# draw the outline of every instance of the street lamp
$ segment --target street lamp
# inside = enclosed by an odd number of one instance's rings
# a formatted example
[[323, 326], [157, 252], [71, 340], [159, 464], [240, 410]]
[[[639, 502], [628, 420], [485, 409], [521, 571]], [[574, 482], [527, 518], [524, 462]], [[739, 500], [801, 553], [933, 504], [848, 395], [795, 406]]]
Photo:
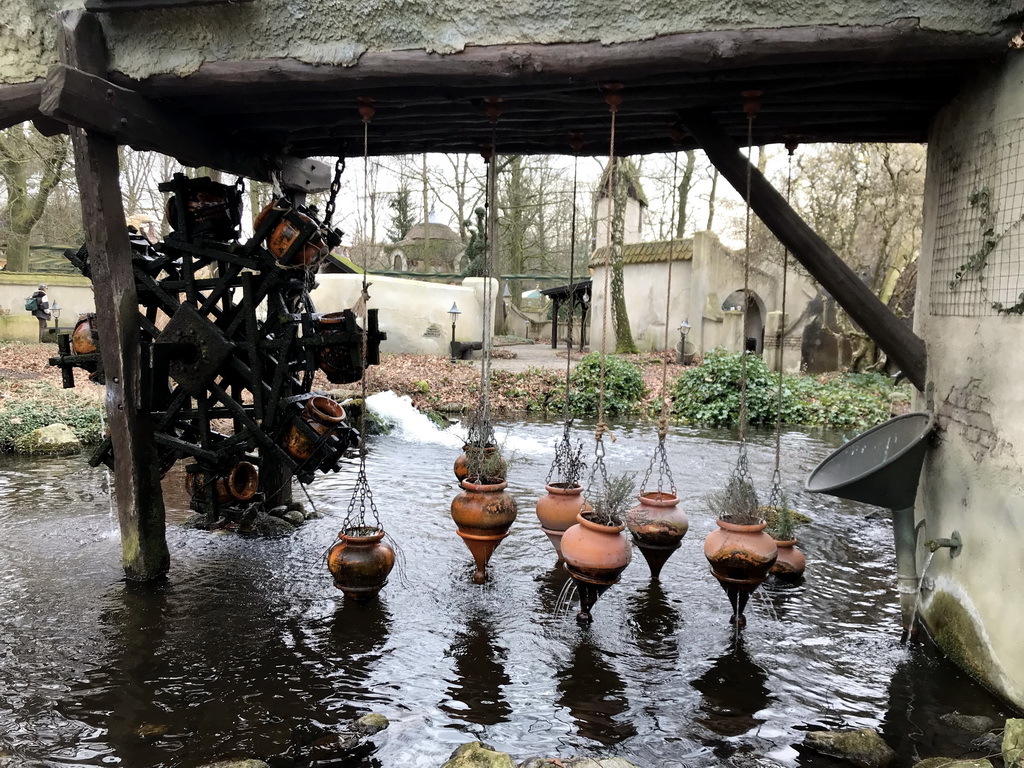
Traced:
[[59, 320], [61, 308], [58, 302], [55, 299], [52, 305], [51, 304], [50, 311], [54, 320], [54, 324], [55, 329], [59, 329]]
[[458, 316], [461, 312], [457, 306], [456, 302], [454, 300], [452, 306], [448, 311], [448, 313], [451, 317], [452, 329], [452, 334], [450, 352], [450, 362], [454, 363], [456, 360], [456, 346], [455, 335], [456, 323]]
[[686, 317], [678, 327], [680, 334], [680, 342], [677, 363], [682, 365], [685, 364], [685, 349], [686, 339], [691, 326]]

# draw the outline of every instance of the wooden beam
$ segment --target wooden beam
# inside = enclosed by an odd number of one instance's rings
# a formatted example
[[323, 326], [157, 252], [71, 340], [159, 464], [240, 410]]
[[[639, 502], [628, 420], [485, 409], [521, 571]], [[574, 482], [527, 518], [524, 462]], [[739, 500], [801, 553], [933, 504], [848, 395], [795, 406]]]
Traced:
[[85, 10], [95, 12], [108, 12], [175, 9], [188, 7], [221, 5], [229, 3], [234, 4], [251, 2], [254, 0], [85, 0]]
[[39, 102], [44, 82], [42, 78], [26, 83], [0, 85], [0, 131], [7, 128], [34, 118], [39, 115]]
[[[140, 328], [131, 252], [119, 182], [117, 143], [110, 138], [75, 128], [70, 131], [81, 198], [84, 229], [88, 246], [102, 358], [106, 376], [106, 408], [114, 456], [114, 486], [122, 544], [122, 563], [128, 579], [149, 580], [161, 576], [169, 569], [169, 555], [165, 535], [165, 514], [153, 430], [149, 415], [141, 409]], [[92, 15], [73, 10], [61, 16], [62, 55], [72, 65], [101, 67], [103, 43], [98, 23]]]
[[292, 90], [319, 89], [332, 93], [351, 86], [372, 97], [374, 88], [402, 86], [490, 88], [499, 96], [503, 88], [531, 84], [642, 80], [671, 73], [721, 73], [744, 68], [763, 71], [771, 67], [819, 67], [836, 64], [864, 64], [871, 67], [919, 62], [984, 60], [1005, 55], [1008, 39], [1017, 31], [1012, 25], [987, 33], [957, 33], [922, 29], [915, 20], [908, 19], [880, 26], [829, 25], [684, 33], [619, 44], [581, 43], [470, 46], [455, 54], [439, 54], [418, 50], [365, 52], [354, 66], [311, 64], [290, 59], [208, 61], [186, 78], [168, 74], [154, 75], [143, 83], [147, 95], [182, 93], [240, 95], [282, 86]]
[[746, 196], [747, 175], [750, 174], [750, 204], [753, 211], [811, 274], [837, 301], [850, 316], [896, 363], [919, 390], [924, 391], [926, 380], [926, 348], [923, 340], [904, 324], [801, 218], [756, 168], [743, 156], [734, 142], [709, 112], [692, 111], [681, 114], [682, 120], [714, 165], [742, 197]]
[[110, 138], [119, 144], [127, 144], [137, 149], [154, 151], [173, 156], [186, 165], [196, 167], [206, 166], [262, 181], [270, 181], [272, 173], [281, 172], [283, 186], [306, 192], [324, 191], [330, 187], [331, 169], [320, 161], [286, 157], [265, 158], [237, 148], [198, 127], [202, 122], [199, 118], [173, 114], [155, 105], [135, 91], [113, 84], [102, 77], [65, 64], [57, 64], [48, 72], [40, 103], [40, 110], [45, 116]]

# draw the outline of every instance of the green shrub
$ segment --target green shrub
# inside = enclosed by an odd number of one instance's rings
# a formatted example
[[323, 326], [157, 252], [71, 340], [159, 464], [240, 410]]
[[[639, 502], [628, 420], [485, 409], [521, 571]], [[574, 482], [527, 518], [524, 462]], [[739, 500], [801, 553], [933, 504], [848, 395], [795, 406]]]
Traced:
[[[741, 355], [717, 349], [706, 354], [702, 365], [689, 368], [678, 378], [672, 388], [674, 414], [686, 423], [717, 427], [732, 425], [739, 422], [741, 383]], [[755, 355], [747, 355], [747, 404], [748, 424], [772, 424], [776, 421], [778, 376], [770, 371], [763, 359]], [[784, 387], [783, 398], [784, 414], [792, 396]]]
[[[782, 376], [782, 423], [827, 427], [846, 430], [868, 428], [889, 418], [893, 388], [889, 379], [882, 374], [844, 374], [818, 378], [810, 376]], [[740, 355], [715, 349], [706, 356], [703, 365], [687, 369], [676, 381], [672, 390], [674, 414], [686, 423], [720, 427], [738, 423], [740, 396]], [[778, 408], [778, 375], [771, 372], [761, 357], [747, 355], [747, 374], [748, 423], [756, 425], [774, 425]]]
[[101, 434], [101, 422], [100, 405], [89, 404], [79, 399], [67, 398], [66, 402], [48, 402], [37, 400], [25, 400], [9, 401], [0, 412], [0, 451], [12, 451], [16, 439], [38, 428], [61, 422], [68, 426], [83, 444], [99, 442]]
[[[612, 355], [606, 355], [605, 360], [605, 392], [604, 405], [605, 413], [611, 415], [627, 413], [634, 409], [643, 396], [645, 391], [641, 369], [633, 363]], [[601, 356], [599, 352], [591, 352], [582, 359], [571, 372], [570, 410], [575, 415], [595, 414], [598, 410], [598, 401], [600, 388]]]

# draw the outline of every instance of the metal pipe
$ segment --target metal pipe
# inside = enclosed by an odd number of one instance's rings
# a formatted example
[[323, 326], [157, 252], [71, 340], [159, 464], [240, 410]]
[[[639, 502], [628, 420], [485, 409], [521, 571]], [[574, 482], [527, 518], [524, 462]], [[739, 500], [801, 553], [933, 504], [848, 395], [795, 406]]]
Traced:
[[915, 524], [914, 506], [892, 510], [893, 525], [897, 567], [897, 584], [904, 634], [912, 637], [915, 631], [913, 626], [920, 583], [916, 565], [917, 531]]

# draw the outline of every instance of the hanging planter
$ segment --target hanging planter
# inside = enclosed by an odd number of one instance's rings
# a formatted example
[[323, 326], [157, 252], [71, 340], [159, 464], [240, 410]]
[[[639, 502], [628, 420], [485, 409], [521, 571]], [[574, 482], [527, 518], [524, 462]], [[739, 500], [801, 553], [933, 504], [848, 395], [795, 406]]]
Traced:
[[344, 529], [338, 535], [338, 539], [332, 546], [328, 554], [328, 567], [333, 577], [335, 586], [343, 592], [346, 597], [360, 603], [373, 600], [387, 583], [389, 575], [395, 564], [395, 551], [383, 540], [385, 533], [382, 529], [371, 526], [358, 526]]
[[71, 334], [71, 346], [74, 353], [79, 355], [95, 353], [99, 351], [98, 336], [96, 325], [96, 313], [88, 313], [80, 316]]
[[327, 396], [314, 396], [306, 401], [303, 411], [296, 417], [302, 424], [293, 422], [283, 437], [283, 447], [290, 456], [297, 461], [303, 462], [312, 456], [319, 441], [341, 423], [345, 417], [345, 412], [342, 406]]
[[279, 222], [271, 227], [265, 238], [266, 248], [274, 258], [281, 263], [291, 251], [291, 256], [286, 266], [297, 265], [312, 266], [326, 256], [329, 250], [318, 223], [308, 215], [292, 208], [286, 203], [277, 202], [268, 204], [257, 217], [254, 223], [254, 229], [258, 231], [268, 216], [275, 212], [281, 213]]
[[497, 446], [492, 443], [481, 444], [467, 442], [463, 447], [463, 452], [457, 458], [453, 466], [453, 470], [457, 479], [461, 482], [473, 475], [482, 478], [481, 482], [492, 484], [503, 482], [507, 479], [507, 464]]
[[458, 528], [458, 535], [463, 539], [473, 556], [476, 566], [473, 581], [479, 585], [487, 581], [486, 567], [492, 554], [502, 539], [506, 537], [511, 526], [517, 516], [517, 506], [515, 500], [505, 492], [507, 481], [495, 483], [472, 482], [468, 479], [461, 482], [462, 492], [454, 498], [451, 504], [451, 515]]
[[778, 504], [764, 508], [767, 524], [767, 532], [774, 540], [779, 553], [777, 559], [769, 572], [781, 581], [797, 581], [802, 577], [806, 567], [806, 556], [796, 547], [797, 539], [795, 534], [796, 516], [788, 504], [783, 494]]
[[680, 546], [689, 526], [687, 514], [678, 505], [679, 500], [675, 493], [658, 491], [642, 492], [638, 497], [639, 505], [627, 512], [626, 525], [649, 566], [652, 579], [657, 580], [666, 561]]
[[560, 562], [563, 558], [561, 543], [565, 531], [577, 523], [579, 514], [592, 511], [591, 505], [583, 498], [583, 486], [578, 483], [567, 483], [557, 482], [546, 484], [546, 495], [539, 498], [536, 505], [536, 514], [541, 524], [542, 530], [546, 535], [557, 553]]
[[561, 542], [561, 554], [580, 594], [580, 609], [576, 620], [583, 625], [593, 622], [591, 611], [596, 601], [609, 587], [618, 582], [622, 573], [631, 560], [632, 552], [630, 541], [623, 533], [625, 525], [621, 519], [636, 487], [631, 475], [625, 474], [610, 481], [602, 477], [603, 463], [599, 460], [595, 465], [603, 482], [603, 491], [594, 498], [592, 510], [577, 514], [577, 523], [564, 532]]
[[704, 553], [711, 566], [711, 571], [725, 590], [733, 609], [732, 621], [743, 627], [746, 623], [744, 612], [750, 594], [764, 581], [777, 558], [776, 542], [765, 531], [766, 526], [752, 484], [741, 475], [733, 475], [725, 489], [709, 497], [709, 506], [718, 516], [717, 529], [708, 534], [704, 544]]

